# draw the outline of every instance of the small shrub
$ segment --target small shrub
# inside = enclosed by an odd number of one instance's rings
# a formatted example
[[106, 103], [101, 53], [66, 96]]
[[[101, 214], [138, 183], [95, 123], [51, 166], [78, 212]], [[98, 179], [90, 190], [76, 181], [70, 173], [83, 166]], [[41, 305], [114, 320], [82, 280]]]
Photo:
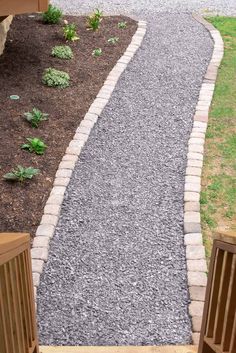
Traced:
[[57, 70], [53, 68], [47, 68], [44, 73], [43, 75], [42, 82], [46, 85], [50, 87], [67, 88], [69, 85], [70, 76], [66, 72]]
[[37, 108], [33, 108], [32, 112], [28, 112], [24, 113], [24, 115], [27, 121], [31, 123], [32, 127], [37, 128], [40, 122], [48, 119], [48, 114], [42, 112], [38, 109]]
[[28, 150], [29, 152], [33, 152], [39, 155], [40, 155], [44, 154], [45, 150], [46, 150], [47, 146], [41, 139], [37, 138], [27, 138], [28, 143], [22, 145], [21, 148], [24, 149]]
[[108, 39], [108, 43], [115, 45], [119, 40], [119, 38], [117, 37], [112, 37]]
[[33, 179], [31, 178], [39, 173], [39, 170], [32, 167], [30, 167], [26, 168], [19, 165], [18, 165], [16, 169], [14, 169], [10, 172], [5, 174], [3, 177], [5, 180], [12, 181], [17, 181], [21, 182], [27, 179]]
[[88, 29], [90, 29], [94, 31], [98, 30], [100, 27], [100, 26], [102, 19], [103, 14], [101, 10], [96, 9], [94, 13], [88, 17], [87, 22]]
[[60, 20], [62, 16], [62, 11], [58, 8], [57, 7], [50, 4], [49, 3], [48, 9], [47, 11], [43, 13], [42, 18], [43, 18], [43, 22], [47, 24], [55, 24], [59, 23]]
[[93, 50], [92, 55], [96, 57], [103, 55], [102, 54], [102, 49], [101, 48], [97, 48]]
[[51, 51], [52, 56], [62, 59], [72, 59], [73, 57], [73, 53], [70, 47], [62, 45], [63, 46], [57, 46], [53, 47], [52, 52]]
[[127, 22], [123, 21], [118, 23], [118, 28], [121, 29], [126, 29], [127, 27]]
[[76, 25], [74, 24], [65, 24], [65, 26], [63, 28], [64, 36], [66, 40], [71, 41], [75, 41], [80, 39], [78, 35], [77, 37], [76, 29]]

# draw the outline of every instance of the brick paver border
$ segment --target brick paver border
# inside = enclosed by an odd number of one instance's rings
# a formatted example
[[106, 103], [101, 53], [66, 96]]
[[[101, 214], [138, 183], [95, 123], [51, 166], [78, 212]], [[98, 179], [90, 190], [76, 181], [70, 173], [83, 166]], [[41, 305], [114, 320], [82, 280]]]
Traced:
[[205, 135], [208, 122], [209, 110], [213, 95], [218, 69], [224, 54], [224, 44], [221, 36], [219, 32], [214, 26], [198, 15], [193, 15], [193, 18], [199, 22], [209, 31], [214, 43], [214, 48], [211, 60], [203, 80], [195, 113], [192, 131], [188, 143], [188, 147], [187, 164], [185, 180], [184, 205], [184, 239], [186, 247], [187, 269], [188, 282], [190, 298], [189, 313], [192, 320], [192, 338], [194, 344], [198, 344], [200, 334], [207, 279], [207, 269], [205, 253], [205, 249], [203, 242], [201, 230], [200, 211], [200, 202], [201, 178], [203, 162]]
[[73, 139], [70, 143], [60, 164], [56, 173], [53, 187], [45, 207], [41, 222], [36, 231], [36, 236], [33, 241], [31, 252], [33, 277], [35, 301], [37, 297], [37, 288], [40, 282], [40, 276], [43, 270], [44, 263], [47, 261], [49, 248], [50, 239], [53, 237], [60, 213], [61, 207], [66, 189], [72, 175], [73, 170], [83, 147], [85, 144], [95, 123], [96, 123], [109, 100], [121, 75], [125, 70], [137, 51], [140, 47], [146, 32], [147, 25], [146, 21], [138, 21], [138, 26], [137, 30], [133, 36], [131, 42], [127, 48], [123, 55], [112, 69], [94, 101], [87, 112], [76, 131]]

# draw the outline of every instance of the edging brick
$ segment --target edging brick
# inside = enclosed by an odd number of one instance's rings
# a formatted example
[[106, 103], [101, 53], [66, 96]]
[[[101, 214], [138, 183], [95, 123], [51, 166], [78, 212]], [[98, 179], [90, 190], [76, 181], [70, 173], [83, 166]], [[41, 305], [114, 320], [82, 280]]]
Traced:
[[214, 43], [214, 48], [211, 60], [203, 80], [196, 109], [193, 120], [193, 126], [188, 143], [187, 165], [185, 179], [184, 208], [184, 227], [186, 252], [187, 266], [187, 274], [190, 298], [189, 311], [192, 321], [192, 336], [193, 344], [198, 344], [199, 342], [202, 318], [202, 313], [204, 304], [207, 279], [206, 271], [207, 271], [205, 252], [205, 248], [202, 241], [201, 224], [199, 215], [200, 209], [200, 201], [201, 183], [199, 184], [201, 178], [204, 155], [204, 150], [205, 134], [207, 129], [208, 117], [216, 81], [218, 69], [222, 60], [224, 51], [224, 44], [219, 31], [214, 28], [214, 26], [198, 15], [193, 15], [194, 19], [199, 22], [209, 31]]

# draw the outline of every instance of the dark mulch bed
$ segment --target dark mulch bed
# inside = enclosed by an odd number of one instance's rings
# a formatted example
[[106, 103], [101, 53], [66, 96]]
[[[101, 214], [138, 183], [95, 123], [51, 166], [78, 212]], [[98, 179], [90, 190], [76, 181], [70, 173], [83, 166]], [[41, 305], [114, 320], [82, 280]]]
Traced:
[[[39, 15], [33, 18], [26, 15], [15, 17], [9, 33], [4, 54], [0, 58], [0, 73], [1, 77], [0, 94], [0, 195], [1, 199], [0, 208], [0, 231], [30, 232], [33, 236], [39, 224], [45, 204], [51, 190], [56, 171], [65, 151], [77, 128], [97, 94], [108, 74], [128, 45], [137, 27], [136, 22], [128, 18], [122, 17], [105, 17], [99, 32], [86, 31], [86, 18], [67, 16], [63, 19], [76, 23], [80, 38], [79, 42], [69, 43], [74, 53], [74, 58], [68, 61], [54, 58], [50, 55], [53, 46], [65, 44], [61, 25], [44, 25], [41, 21]], [[43, 70], [48, 67], [52, 67], [63, 70], [69, 73], [71, 77], [70, 87], [63, 90], [45, 87], [41, 82]], [[28, 167], [32, 166], [40, 169], [41, 173], [32, 180], [22, 183], [11, 183], [3, 180], [2, 176], [18, 164]], [[20, 145], [25, 142], [26, 137], [40, 137], [49, 145], [45, 155], [40, 156], [21, 150]], [[31, 111], [34, 106], [49, 114], [49, 120], [42, 123], [38, 129], [33, 129], [22, 117], [24, 112]], [[95, 59], [91, 54], [94, 48], [103, 48], [103, 55]], [[119, 36], [119, 43], [114, 46], [107, 42], [109, 37]], [[121, 21], [127, 21], [127, 30], [118, 29], [117, 23]], [[21, 100], [15, 101], [10, 100], [9, 96], [14, 94], [19, 95]]]

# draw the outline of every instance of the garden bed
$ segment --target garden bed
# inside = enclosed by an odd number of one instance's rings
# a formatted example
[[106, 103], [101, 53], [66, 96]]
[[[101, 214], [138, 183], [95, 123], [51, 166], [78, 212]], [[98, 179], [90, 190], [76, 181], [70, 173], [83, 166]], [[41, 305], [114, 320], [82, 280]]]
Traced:
[[[0, 120], [0, 168], [0, 191], [1, 195], [0, 210], [0, 230], [11, 232], [29, 232], [33, 236], [40, 222], [45, 204], [50, 193], [58, 166], [77, 128], [103, 84], [109, 72], [128, 46], [137, 27], [136, 22], [128, 18], [119, 16], [109, 17], [104, 17], [100, 29], [95, 32], [86, 30], [86, 17], [79, 17], [65, 16], [64, 19], [77, 25], [77, 31], [81, 40], [67, 43], [63, 37], [62, 27], [63, 23], [56, 25], [47, 25], [43, 24], [39, 15], [33, 17], [25, 15], [15, 17], [10, 30], [4, 54], [0, 58], [0, 69], [1, 75], [0, 98], [1, 109]], [[69, 88], [61, 89], [44, 86], [42, 82], [42, 74], [47, 67], [51, 67], [67, 72], [71, 78]], [[40, 170], [40, 174], [30, 180], [22, 182], [11, 182], [3, 180], [3, 175], [18, 165], [26, 167], [31, 166]], [[21, 145], [26, 142], [27, 137], [38, 137], [44, 140], [48, 147], [44, 155], [37, 155], [21, 149]], [[35, 107], [49, 114], [49, 120], [41, 122], [38, 128], [33, 128], [24, 118], [24, 113], [32, 110]], [[51, 51], [54, 45], [70, 45], [74, 54], [74, 58], [70, 60], [62, 60], [51, 56]], [[102, 48], [103, 56], [95, 57], [91, 54], [95, 48]], [[119, 41], [115, 45], [107, 42], [110, 37], [119, 37]], [[118, 22], [127, 21], [127, 29], [118, 29]], [[11, 100], [10, 95], [18, 95], [21, 99]]]

